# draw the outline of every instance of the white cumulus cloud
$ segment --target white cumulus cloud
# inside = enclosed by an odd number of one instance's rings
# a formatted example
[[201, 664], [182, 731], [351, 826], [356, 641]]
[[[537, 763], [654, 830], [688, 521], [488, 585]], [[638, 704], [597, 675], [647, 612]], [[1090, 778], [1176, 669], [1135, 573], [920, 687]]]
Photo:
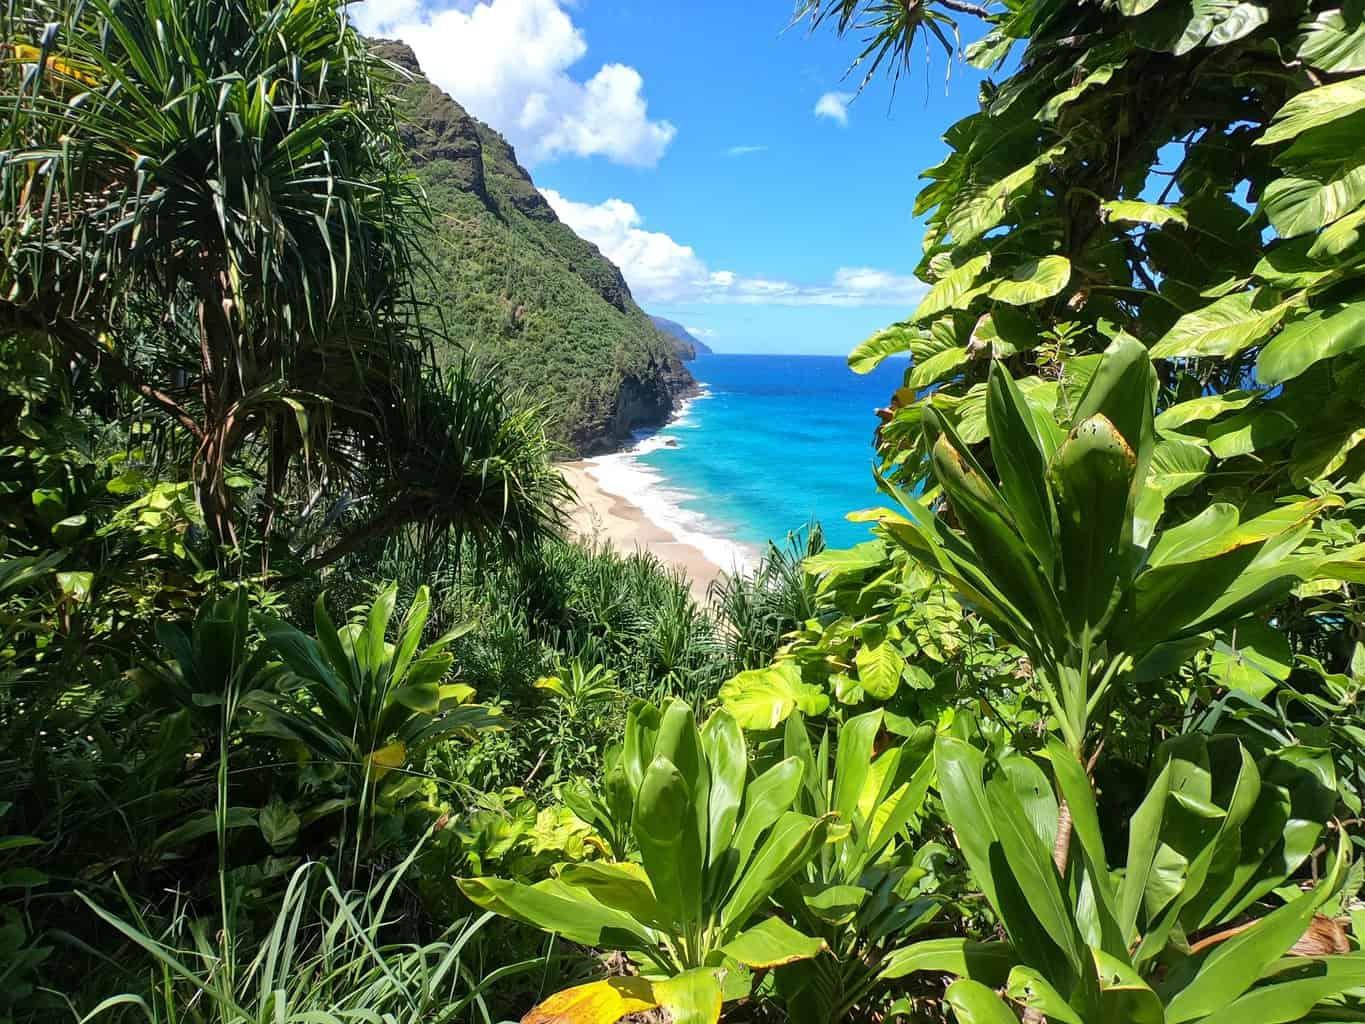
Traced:
[[770, 277], [741, 275], [729, 270], [712, 270], [691, 246], [681, 244], [666, 233], [646, 230], [643, 217], [633, 204], [614, 197], [597, 204], [576, 202], [551, 189], [541, 191], [562, 221], [582, 237], [592, 242], [621, 269], [637, 301], [647, 308], [673, 302], [704, 302], [759, 305], [809, 306], [814, 305], [845, 306], [897, 305], [916, 304], [923, 296], [927, 287], [913, 277], [871, 267], [845, 267], [837, 269], [828, 282], [815, 284], [801, 283]]
[[854, 97], [851, 93], [834, 91], [823, 94], [816, 103], [813, 113], [818, 117], [825, 117], [836, 121], [843, 126], [848, 124], [848, 107]]
[[649, 118], [643, 78], [635, 68], [619, 63], [606, 64], [585, 78], [573, 72], [588, 51], [587, 39], [564, 8], [565, 0], [482, 0], [474, 4], [449, 0], [365, 0], [349, 7], [349, 16], [360, 31], [373, 36], [397, 37], [412, 46], [426, 75], [474, 114], [507, 137], [525, 163], [534, 164], [561, 156], [601, 156], [626, 165], [651, 166], [658, 162], [677, 133], [672, 123]]

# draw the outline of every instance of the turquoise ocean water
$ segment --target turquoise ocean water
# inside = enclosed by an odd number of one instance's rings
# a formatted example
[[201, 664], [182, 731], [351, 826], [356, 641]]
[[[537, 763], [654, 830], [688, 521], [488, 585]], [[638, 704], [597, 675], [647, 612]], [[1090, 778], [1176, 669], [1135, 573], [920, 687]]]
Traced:
[[631, 450], [594, 459], [593, 473], [605, 489], [636, 503], [649, 518], [725, 566], [750, 564], [768, 539], [780, 540], [813, 519], [820, 521], [832, 546], [848, 546], [869, 538], [868, 526], [845, 521], [848, 511], [884, 504], [872, 479], [875, 412], [901, 383], [905, 361], [892, 359], [868, 376], [853, 375], [842, 356], [703, 355], [688, 365], [704, 390], [674, 421], [655, 433], [640, 435]]

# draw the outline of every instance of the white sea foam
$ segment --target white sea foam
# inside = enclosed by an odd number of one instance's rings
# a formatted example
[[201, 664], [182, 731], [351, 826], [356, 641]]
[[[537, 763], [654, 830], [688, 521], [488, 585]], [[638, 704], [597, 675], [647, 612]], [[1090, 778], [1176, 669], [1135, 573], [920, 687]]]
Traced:
[[670, 420], [659, 432], [638, 432], [628, 450], [588, 459], [589, 472], [604, 491], [634, 504], [650, 522], [683, 543], [698, 549], [707, 559], [727, 572], [751, 571], [760, 556], [757, 549], [725, 537], [722, 528], [701, 513], [685, 506], [699, 496], [673, 486], [658, 469], [641, 461], [641, 456], [666, 448], [682, 446], [684, 439], [666, 431], [690, 429], [693, 425], [691, 415], [696, 403], [711, 396], [704, 387], [697, 395], [684, 401]]

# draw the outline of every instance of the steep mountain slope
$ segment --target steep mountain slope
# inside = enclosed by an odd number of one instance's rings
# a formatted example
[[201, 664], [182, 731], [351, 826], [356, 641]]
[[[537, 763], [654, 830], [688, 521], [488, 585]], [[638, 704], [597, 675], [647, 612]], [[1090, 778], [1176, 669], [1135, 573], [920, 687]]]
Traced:
[[635, 428], [663, 423], [678, 398], [695, 388], [674, 339], [660, 331], [634, 301], [618, 268], [560, 221], [517, 160], [510, 144], [423, 77], [412, 49], [400, 42], [382, 40], [371, 43], [371, 50], [414, 76], [398, 86], [407, 123], [404, 135], [432, 209], [436, 229], [428, 250], [434, 274], [424, 294], [456, 348], [445, 355], [453, 360], [465, 352], [500, 365], [511, 380], [548, 405], [554, 433], [580, 455], [615, 448]]
[[657, 316], [651, 315], [650, 319], [656, 327], [676, 340], [678, 344], [680, 357], [685, 360], [692, 360], [698, 355], [712, 354], [712, 350], [689, 331], [682, 324]]

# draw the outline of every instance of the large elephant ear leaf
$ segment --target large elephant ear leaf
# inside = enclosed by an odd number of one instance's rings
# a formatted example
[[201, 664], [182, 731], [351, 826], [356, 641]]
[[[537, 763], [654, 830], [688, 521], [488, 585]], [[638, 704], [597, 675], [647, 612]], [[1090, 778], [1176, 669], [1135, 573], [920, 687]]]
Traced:
[[1056, 524], [1052, 498], [1048, 488], [1043, 444], [1037, 433], [1034, 415], [1022, 393], [1002, 364], [997, 362], [992, 365], [988, 387], [987, 411], [992, 459], [1000, 475], [1002, 493], [1014, 515], [1016, 526], [1046, 572], [1052, 573], [1056, 558]]
[[1131, 518], [1128, 509], [1137, 462], [1133, 449], [1104, 414], [1096, 414], [1078, 424], [1055, 454], [1047, 473], [1057, 498], [1061, 558], [1062, 584], [1057, 588], [1069, 622], [1083, 624], [1095, 634], [1109, 621], [1122, 595], [1121, 580], [1128, 570]]

